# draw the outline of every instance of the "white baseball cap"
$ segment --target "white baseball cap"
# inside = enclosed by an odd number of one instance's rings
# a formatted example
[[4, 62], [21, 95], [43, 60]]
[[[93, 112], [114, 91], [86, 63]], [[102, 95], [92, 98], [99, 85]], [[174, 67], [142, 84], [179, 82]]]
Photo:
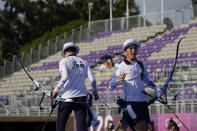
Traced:
[[72, 47], [74, 47], [76, 50], [76, 54], [78, 54], [80, 49], [79, 48], [79, 47], [72, 42], [67, 42], [69, 43], [65, 43], [61, 52], [61, 56], [65, 57], [64, 56], [64, 51], [69, 48]]
[[131, 39], [126, 40], [123, 45], [122, 49], [125, 51], [125, 49], [131, 45], [137, 45], [137, 46], [139, 49], [141, 45], [140, 42], [137, 41], [131, 38]]

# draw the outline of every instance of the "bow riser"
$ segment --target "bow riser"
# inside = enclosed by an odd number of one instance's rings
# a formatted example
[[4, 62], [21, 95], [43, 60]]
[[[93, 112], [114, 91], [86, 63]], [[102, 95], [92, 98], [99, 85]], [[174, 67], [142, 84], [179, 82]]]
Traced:
[[[148, 102], [148, 105], [152, 104], [156, 101], [161, 98], [161, 95], [165, 94], [165, 98], [166, 96], [166, 92], [169, 87], [168, 88], [169, 83], [173, 80], [172, 79], [175, 69], [178, 57], [179, 46], [181, 42], [184, 37], [182, 37], [178, 42], [177, 47], [175, 60], [174, 65], [171, 72], [169, 72], [169, 76], [165, 84], [164, 85], [163, 87], [162, 85], [161, 91], [157, 91], [157, 93], [155, 97], [153, 97], [153, 99]], [[163, 104], [167, 104], [168, 102], [167, 101], [167, 97], [166, 100], [161, 102]], [[175, 95], [174, 96], [173, 100], [176, 100], [177, 94]], [[147, 96], [147, 93], [146, 94]]]

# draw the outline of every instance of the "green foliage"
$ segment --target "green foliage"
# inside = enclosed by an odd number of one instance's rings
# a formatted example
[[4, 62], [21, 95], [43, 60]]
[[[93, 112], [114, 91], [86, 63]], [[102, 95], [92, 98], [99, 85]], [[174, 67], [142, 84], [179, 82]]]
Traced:
[[192, 0], [193, 13], [194, 17], [197, 17], [197, 0]]
[[[8, 52], [16, 54], [20, 51], [20, 52], [24, 51], [28, 51], [32, 48], [37, 48], [40, 44], [40, 43], [44, 44], [50, 39], [54, 39], [58, 35], [62, 34], [62, 33], [70, 31], [77, 26], [85, 23], [80, 21], [77, 25], [77, 22], [72, 20], [88, 20], [88, 3], [91, 1], [93, 2], [93, 7], [91, 11], [92, 16], [92, 20], [96, 20], [107, 19], [109, 18], [109, 1], [104, 0], [73, 0], [72, 5], [62, 3], [58, 3], [57, 0], [38, 0], [34, 1], [30, 0], [1, 0], [5, 2], [3, 10], [0, 10], [0, 34], [1, 48], [1, 52], [0, 56], [2, 59], [6, 59], [9, 57]], [[126, 8], [125, 0], [120, 0], [113, 4], [113, 17], [120, 17], [125, 16]], [[139, 13], [138, 8], [133, 0], [129, 0], [130, 10], [130, 15], [135, 15]], [[101, 26], [99, 25], [97, 29], [99, 31]]]
[[[110, 17], [110, 13], [109, 11], [110, 9], [109, 4], [109, 0], [74, 0], [73, 4], [72, 5], [74, 9], [79, 11], [80, 9], [80, 17], [84, 19], [88, 19], [88, 5], [89, 1], [92, 1], [93, 5], [91, 12], [91, 16], [92, 20], [97, 20], [108, 19]], [[113, 18], [121, 17], [125, 16], [126, 10], [126, 0], [120, 0], [113, 3]], [[139, 14], [140, 13], [139, 8], [136, 4], [134, 0], [129, 0], [129, 14], [130, 16]]]
[[73, 0], [72, 6], [74, 10], [79, 12], [80, 18], [83, 19], [88, 20], [88, 0]]
[[92, 12], [91, 15], [92, 13], [92, 20], [96, 20], [109, 19], [110, 15], [110, 12], [109, 1], [103, 0], [94, 0]]
[[[118, 2], [114, 3], [113, 8], [113, 17], [117, 18], [115, 17], [121, 17], [126, 16], [126, 0], [121, 0]], [[139, 8], [136, 4], [134, 0], [129, 0], [129, 16], [136, 15], [138, 15], [140, 13]]]
[[49, 32], [54, 28], [58, 26], [62, 26], [69, 22], [70, 21], [79, 19], [79, 15], [78, 12], [73, 9], [72, 6], [63, 4], [57, 2], [57, 0], [50, 0], [44, 1], [40, 0], [36, 1], [28, 0], [4, 0], [5, 3], [4, 8], [0, 13], [0, 39], [2, 43], [2, 57], [4, 58], [8, 58], [7, 52], [9, 52], [17, 54], [20, 48], [26, 44], [24, 43], [30, 43], [36, 39], [36, 38], [40, 37], [45, 34], [44, 33], [49, 31]]
[[169, 30], [173, 28], [174, 26], [172, 21], [169, 17], [165, 17], [167, 18], [164, 18], [164, 24], [166, 24], [167, 28], [165, 29]]
[[62, 35], [66, 32], [73, 31], [71, 30], [79, 26], [84, 24], [88, 22], [84, 20], [74, 20], [69, 22], [65, 25], [63, 26], [55, 27], [50, 33], [49, 31], [44, 34], [43, 36], [36, 39], [32, 42], [30, 43], [26, 43], [20, 51], [20, 53], [25, 52], [29, 52], [31, 48], [37, 48], [41, 45], [39, 44], [46, 45], [48, 41], [48, 40], [52, 40], [56, 39], [57, 36], [61, 36]]

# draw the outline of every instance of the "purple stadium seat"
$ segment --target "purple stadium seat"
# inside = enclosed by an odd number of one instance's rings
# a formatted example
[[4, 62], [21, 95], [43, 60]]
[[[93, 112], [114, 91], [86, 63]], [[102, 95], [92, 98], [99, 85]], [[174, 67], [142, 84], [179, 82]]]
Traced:
[[185, 89], [185, 97], [189, 99], [192, 99], [195, 94], [196, 94], [194, 90], [192, 89], [194, 88], [189, 88]]
[[0, 96], [0, 100], [4, 105], [8, 104], [9, 98], [9, 96]]
[[[163, 47], [165, 47], [166, 44], [173, 43], [180, 35], [184, 35], [193, 27], [197, 27], [197, 23], [193, 24], [190, 24], [190, 26], [186, 28], [174, 29], [169, 33], [165, 33], [161, 38], [154, 38], [156, 39], [152, 42], [147, 42], [147, 44], [138, 50], [138, 59], [144, 62], [148, 69], [150, 69], [150, 73], [153, 73], [156, 69], [157, 68], [162, 68], [166, 66], [172, 65], [174, 63], [174, 59], [164, 59], [157, 62], [157, 60], [151, 61], [150, 62], [147, 58], [154, 52], [160, 52]], [[110, 46], [106, 50], [94, 51], [90, 52], [90, 54], [83, 56], [81, 56], [82, 58], [87, 60], [90, 65], [91, 66], [95, 66], [97, 62], [102, 62], [100, 59], [101, 56], [108, 54], [113, 55], [116, 53], [122, 53], [122, 44], [118, 45]], [[88, 40], [84, 40], [84, 42], [90, 42], [90, 43], [96, 39], [98, 39], [106, 37], [110, 37], [112, 33], [121, 33], [130, 31], [130, 29], [126, 29], [128, 30], [123, 30], [107, 32], [101, 32], [99, 33], [95, 36], [90, 37]], [[27, 68], [28, 71], [43, 70], [58, 68], [58, 61], [55, 62], [43, 63], [44, 64], [40, 67], [31, 67]], [[192, 52], [191, 55], [188, 55], [188, 53], [181, 54], [180, 57], [181, 58], [186, 58], [190, 57], [191, 58], [195, 58], [197, 57], [197, 53], [196, 52]], [[186, 64], [197, 64], [197, 61], [195, 60], [187, 60], [182, 62], [178, 62], [183, 65]], [[117, 63], [118, 63], [122, 60], [120, 59], [119, 59], [114, 62]]]

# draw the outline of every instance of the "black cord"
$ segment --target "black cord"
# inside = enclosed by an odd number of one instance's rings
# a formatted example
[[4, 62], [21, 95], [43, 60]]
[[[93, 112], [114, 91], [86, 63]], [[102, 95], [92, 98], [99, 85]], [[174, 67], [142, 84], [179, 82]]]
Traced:
[[44, 127], [43, 125], [42, 131], [45, 131], [46, 126], [49, 120], [51, 115], [52, 115], [52, 113], [55, 108], [59, 103], [59, 101], [56, 101], [54, 105], [53, 105], [48, 117], [48, 118], [45, 122]]
[[42, 97], [39, 104], [40, 108], [40, 110], [44, 109], [41, 105], [45, 96], [45, 93], [43, 93]]

